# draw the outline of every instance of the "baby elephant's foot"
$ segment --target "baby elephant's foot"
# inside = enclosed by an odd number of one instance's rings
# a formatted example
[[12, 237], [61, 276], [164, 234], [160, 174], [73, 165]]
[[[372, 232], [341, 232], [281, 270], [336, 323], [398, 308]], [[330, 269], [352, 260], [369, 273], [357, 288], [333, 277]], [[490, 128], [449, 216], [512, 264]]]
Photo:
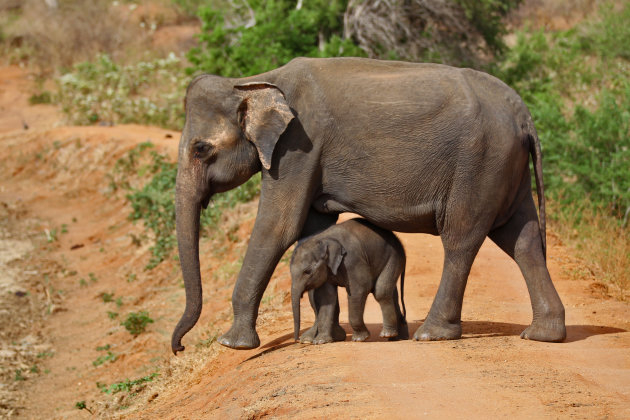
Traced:
[[398, 331], [396, 328], [388, 327], [384, 326], [381, 332], [380, 333], [380, 337], [385, 338], [393, 338], [398, 336]]
[[338, 324], [333, 327], [332, 335], [335, 342], [341, 341], [345, 341], [346, 337], [346, 331]]
[[369, 331], [366, 329], [367, 330], [358, 331], [354, 331], [352, 337], [352, 341], [359, 342], [365, 341], [370, 335]]

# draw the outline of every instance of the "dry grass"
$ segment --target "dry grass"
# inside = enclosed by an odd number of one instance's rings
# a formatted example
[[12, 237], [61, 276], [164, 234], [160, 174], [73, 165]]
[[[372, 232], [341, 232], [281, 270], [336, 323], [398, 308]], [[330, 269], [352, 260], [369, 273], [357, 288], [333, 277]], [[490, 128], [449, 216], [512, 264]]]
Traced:
[[627, 300], [630, 290], [630, 227], [622, 225], [616, 218], [604, 216], [603, 212], [594, 210], [589, 206], [574, 210], [562, 209], [557, 202], [552, 202], [549, 208], [549, 213], [555, 216], [550, 225], [563, 242], [575, 251], [574, 254], [584, 262], [593, 276], [599, 281], [611, 286], [611, 293], [621, 300]]
[[13, 10], [13, 19], [4, 19], [7, 23], [4, 30], [5, 41], [13, 60], [27, 61], [42, 73], [47, 73], [59, 68], [70, 68], [74, 63], [89, 60], [99, 53], [107, 53], [115, 59], [122, 59], [129, 55], [140, 52], [147, 41], [146, 32], [132, 16], [133, 9], [124, 4], [113, 5], [112, 1], [100, 0], [59, 0], [57, 8], [51, 8], [42, 0], [24, 0], [20, 8]]

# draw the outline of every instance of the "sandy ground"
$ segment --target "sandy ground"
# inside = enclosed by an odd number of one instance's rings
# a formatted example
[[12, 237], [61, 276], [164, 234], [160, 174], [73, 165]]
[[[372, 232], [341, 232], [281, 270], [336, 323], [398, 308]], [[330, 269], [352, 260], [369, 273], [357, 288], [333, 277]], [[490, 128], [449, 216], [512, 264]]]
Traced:
[[[280, 264], [263, 299], [258, 324], [262, 347], [248, 351], [235, 351], [218, 346], [212, 339], [231, 324], [230, 295], [256, 212], [256, 203], [241, 206], [221, 220], [217, 234], [202, 241], [202, 276], [204, 284], [204, 310], [197, 326], [183, 339], [187, 351], [176, 357], [170, 353], [170, 334], [185, 305], [178, 263], [170, 258], [154, 270], [145, 271], [150, 243], [141, 224], [127, 220], [131, 210], [122, 191], [111, 191], [109, 177], [116, 161], [138, 144], [150, 140], [156, 150], [175, 158], [178, 133], [142, 126], [64, 127], [58, 111], [49, 105], [27, 106], [30, 82], [21, 68], [0, 68], [0, 272], [0, 358], [2, 362], [0, 417], [36, 419], [93, 417], [88, 411], [74, 407], [81, 400], [98, 418], [167, 419], [230, 418], [630, 418], [630, 311], [627, 303], [610, 297], [606, 286], [579, 273], [588, 273], [588, 266], [549, 231], [548, 268], [567, 310], [567, 342], [554, 344], [521, 340], [519, 335], [532, 319], [526, 286], [516, 264], [489, 241], [484, 244], [472, 269], [463, 305], [463, 339], [449, 342], [388, 342], [377, 339], [381, 321], [379, 307], [371, 297], [364, 316], [373, 336], [367, 343], [342, 342], [318, 346], [295, 344], [292, 339], [288, 270], [286, 259]], [[405, 296], [411, 335], [426, 316], [439, 282], [443, 255], [439, 238], [426, 235], [401, 234], [408, 256]], [[120, 319], [131, 311], [148, 310], [155, 322], [135, 338], [120, 327]], [[98, 386], [143, 377], [155, 372], [159, 374], [150, 384], [110, 395], [102, 392]], [[302, 300], [303, 328], [313, 319], [307, 300]], [[117, 359], [94, 365], [108, 351]], [[103, 293], [112, 293], [121, 303], [103, 301]], [[342, 321], [347, 320], [345, 297], [341, 293]], [[107, 312], [120, 314], [111, 320]]]

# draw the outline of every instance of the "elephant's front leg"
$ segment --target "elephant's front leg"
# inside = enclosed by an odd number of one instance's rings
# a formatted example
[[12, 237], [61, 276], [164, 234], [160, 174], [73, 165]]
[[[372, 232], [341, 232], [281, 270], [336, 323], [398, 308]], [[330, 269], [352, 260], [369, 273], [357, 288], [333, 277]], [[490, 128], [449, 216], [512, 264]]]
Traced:
[[278, 240], [271, 234], [263, 234], [262, 230], [255, 227], [239, 274], [232, 295], [232, 303], [234, 318], [232, 327], [218, 339], [219, 343], [227, 347], [238, 349], [251, 349], [260, 346], [260, 341], [255, 326], [260, 302], [274, 270], [285, 249], [286, 242]]
[[[314, 344], [321, 344], [345, 340], [346, 336], [345, 330], [339, 324], [339, 316], [340, 310], [339, 306], [337, 286], [325, 282], [324, 285], [314, 290], [312, 303], [316, 312], [316, 318], [315, 325], [300, 337], [300, 342], [311, 342]], [[312, 337], [309, 336], [314, 333]]]
[[[237, 279], [232, 296], [232, 303], [234, 315], [234, 321], [232, 327], [218, 339], [219, 343], [230, 348], [241, 349], [251, 349], [259, 346], [260, 342], [255, 326], [261, 299], [277, 264], [284, 253], [301, 235], [315, 232], [319, 229], [323, 229], [335, 223], [337, 216], [319, 214], [302, 206], [286, 206], [280, 210], [277, 203], [286, 202], [263, 191], [259, 211], [240, 273]], [[294, 202], [299, 203], [299, 199]]]

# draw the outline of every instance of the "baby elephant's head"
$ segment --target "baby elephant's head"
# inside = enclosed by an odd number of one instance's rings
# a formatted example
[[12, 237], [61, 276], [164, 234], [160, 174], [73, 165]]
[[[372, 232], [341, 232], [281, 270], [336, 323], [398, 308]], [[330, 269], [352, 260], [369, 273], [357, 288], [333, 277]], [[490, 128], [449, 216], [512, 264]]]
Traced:
[[292, 278], [292, 302], [294, 321], [294, 336], [296, 340], [298, 339], [300, 324], [300, 300], [304, 292], [310, 290], [320, 287], [326, 282], [331, 274], [336, 276], [346, 252], [340, 242], [335, 239], [327, 238], [323, 239], [308, 239], [299, 244], [296, 248], [292, 256], [290, 269]]

